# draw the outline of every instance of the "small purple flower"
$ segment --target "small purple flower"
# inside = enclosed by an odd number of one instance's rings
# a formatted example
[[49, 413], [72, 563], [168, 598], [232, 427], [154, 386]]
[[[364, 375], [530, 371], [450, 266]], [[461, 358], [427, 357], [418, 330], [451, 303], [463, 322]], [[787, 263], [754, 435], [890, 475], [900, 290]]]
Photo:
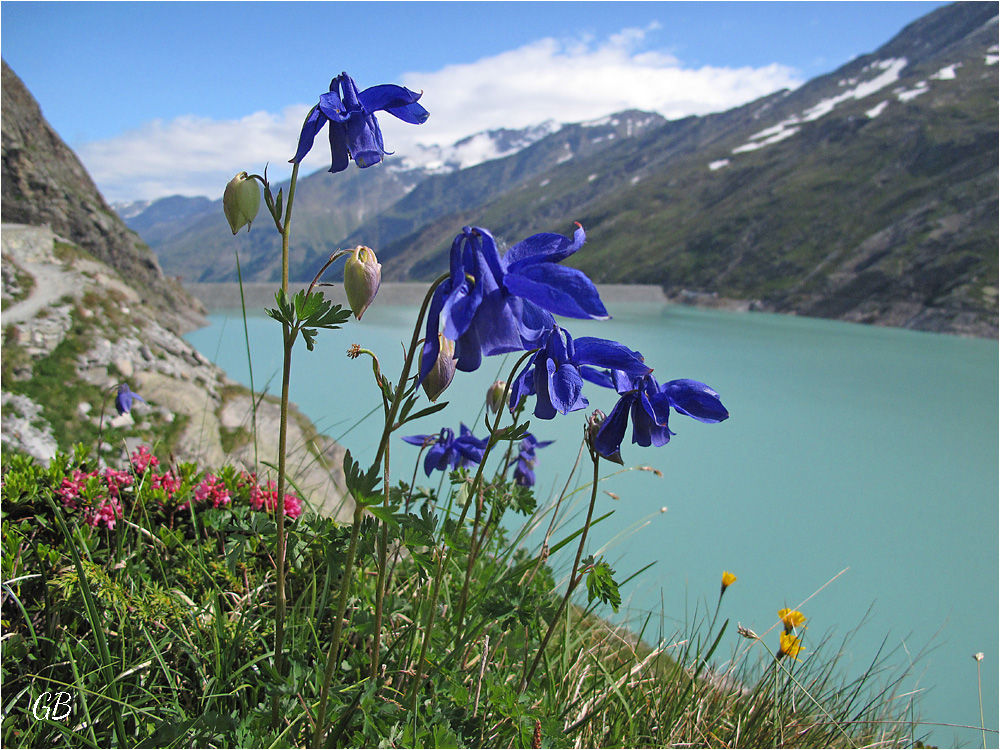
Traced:
[[534, 435], [528, 433], [520, 443], [518, 456], [512, 460], [510, 464], [516, 464], [514, 475], [514, 480], [517, 485], [528, 487], [534, 486], [535, 480], [534, 468], [537, 464], [536, 450], [550, 445], [553, 441], [538, 441]]
[[130, 390], [127, 384], [123, 383], [118, 386], [117, 394], [115, 400], [115, 405], [119, 415], [123, 415], [131, 411], [134, 398], [144, 403], [144, 399], [138, 394]]
[[359, 92], [355, 83], [345, 72], [331, 81], [329, 92], [321, 95], [319, 102], [311, 111], [301, 130], [297, 152], [290, 162], [299, 163], [311, 149], [316, 135], [328, 122], [332, 161], [330, 172], [338, 172], [346, 169], [352, 157], [361, 169], [379, 163], [389, 152], [385, 149], [381, 131], [374, 112], [382, 110], [410, 124], [422, 124], [430, 115], [417, 101], [422, 96], [401, 86], [389, 84], [374, 86]]
[[425, 343], [421, 359], [420, 378], [426, 377], [437, 357], [437, 335], [443, 318], [444, 336], [456, 342], [457, 369], [468, 372], [478, 369], [482, 356], [534, 348], [548, 329], [554, 325], [553, 314], [576, 318], [605, 319], [609, 317], [595, 286], [582, 271], [557, 264], [578, 250], [585, 242], [585, 231], [578, 225], [572, 239], [553, 233], [542, 233], [531, 236], [514, 245], [502, 258], [489, 231], [479, 227], [465, 227], [453, 242], [450, 259], [450, 277], [435, 290], [428, 313]]
[[512, 386], [510, 402], [518, 405], [525, 396], [536, 395], [535, 416], [541, 419], [553, 419], [557, 413], [564, 414], [587, 407], [589, 402], [582, 394], [585, 366], [613, 369], [633, 378], [653, 372], [644, 362], [642, 355], [616, 342], [592, 337], [584, 337], [574, 340], [567, 330], [555, 324], [542, 340], [542, 347], [515, 380]]
[[685, 379], [670, 381], [661, 387], [651, 374], [631, 379], [624, 373], [612, 370], [611, 378], [621, 398], [601, 425], [594, 441], [595, 452], [611, 460], [620, 459], [620, 446], [624, 437], [630, 414], [633, 427], [632, 442], [644, 447], [666, 445], [673, 434], [667, 427], [670, 407], [681, 413], [707, 423], [718, 423], [730, 417], [716, 392], [703, 383]]
[[450, 466], [452, 470], [480, 463], [483, 458], [488, 441], [475, 438], [470, 429], [461, 423], [460, 428], [460, 436], [456, 438], [451, 428], [443, 428], [438, 435], [416, 435], [402, 438], [405, 442], [420, 446], [430, 446], [425, 458], [424, 467], [426, 475], [430, 476], [434, 470], [445, 471]]

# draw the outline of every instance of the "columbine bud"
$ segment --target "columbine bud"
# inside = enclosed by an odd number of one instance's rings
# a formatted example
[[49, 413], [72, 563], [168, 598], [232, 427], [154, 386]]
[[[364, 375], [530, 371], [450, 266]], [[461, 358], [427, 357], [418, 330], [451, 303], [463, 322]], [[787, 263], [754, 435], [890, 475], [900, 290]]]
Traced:
[[344, 286], [348, 301], [356, 318], [360, 320], [365, 311], [374, 299], [380, 286], [381, 276], [381, 264], [377, 262], [376, 255], [371, 248], [359, 245], [353, 250], [353, 254], [347, 260], [344, 272]]
[[255, 180], [250, 178], [246, 172], [241, 172], [232, 179], [227, 185], [224, 192], [223, 203], [224, 212], [234, 235], [244, 226], [250, 227], [258, 212], [260, 203], [260, 189]]
[[507, 386], [506, 382], [502, 380], [498, 380], [490, 386], [487, 392], [486, 399], [486, 404], [489, 411], [494, 414], [498, 413], [504, 404], [504, 397]]
[[439, 333], [439, 353], [435, 364], [423, 381], [422, 386], [429, 400], [433, 402], [439, 397], [450, 384], [455, 374], [457, 361], [454, 355], [455, 343]]

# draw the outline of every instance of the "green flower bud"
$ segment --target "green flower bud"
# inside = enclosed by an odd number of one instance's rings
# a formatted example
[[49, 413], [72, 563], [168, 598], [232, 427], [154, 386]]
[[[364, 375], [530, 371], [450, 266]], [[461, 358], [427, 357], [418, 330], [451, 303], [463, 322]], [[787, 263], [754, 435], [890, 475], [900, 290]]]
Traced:
[[504, 396], [506, 388], [506, 381], [499, 380], [490, 386], [487, 392], [486, 401], [487, 408], [491, 413], [496, 414], [504, 405]]
[[250, 178], [246, 172], [241, 172], [232, 179], [227, 185], [224, 192], [223, 203], [224, 212], [234, 235], [244, 226], [250, 227], [258, 212], [260, 203], [260, 189], [255, 180]]
[[422, 386], [429, 400], [433, 402], [439, 397], [450, 384], [455, 375], [457, 360], [454, 356], [455, 343], [438, 333], [440, 347], [437, 361], [423, 381]]
[[344, 273], [344, 288], [351, 308], [357, 319], [361, 319], [363, 314], [374, 299], [379, 289], [381, 278], [381, 264], [377, 262], [377, 257], [371, 248], [358, 245], [346, 262]]

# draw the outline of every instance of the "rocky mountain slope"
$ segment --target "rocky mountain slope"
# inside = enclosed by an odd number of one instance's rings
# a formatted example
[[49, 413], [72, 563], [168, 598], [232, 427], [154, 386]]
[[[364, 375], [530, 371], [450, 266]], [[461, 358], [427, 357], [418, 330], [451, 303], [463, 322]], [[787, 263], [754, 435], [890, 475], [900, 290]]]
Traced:
[[792, 92], [782, 92], [727, 113], [671, 122], [634, 140], [622, 142], [586, 160], [576, 158], [472, 211], [460, 211], [381, 248], [380, 258], [391, 275], [403, 267], [414, 278], [431, 278], [446, 268], [450, 239], [463, 223], [482, 223], [510, 242], [542, 228], [567, 231], [578, 220], [588, 229], [588, 249], [573, 259], [598, 282], [653, 281], [661, 283], [672, 298], [709, 305], [726, 298], [760, 309], [982, 336], [997, 336], [998, 157], [996, 4], [970, 3], [946, 6], [906, 28], [886, 46]]
[[[199, 305], [175, 283], [165, 278], [149, 252], [108, 208], [74, 155], [43, 120], [37, 105], [4, 62], [3, 77], [3, 223], [0, 233], [2, 248], [2, 438], [4, 451], [23, 451], [46, 463], [57, 451], [78, 442], [96, 447], [101, 457], [114, 464], [140, 443], [175, 462], [195, 461], [208, 468], [231, 463], [267, 475], [266, 463], [276, 463], [278, 403], [249, 394], [178, 335], [197, 321]], [[352, 513], [343, 506], [342, 448], [317, 432], [305, 417], [295, 412], [289, 435], [291, 475], [311, 503], [329, 512]], [[130, 414], [117, 416], [113, 404], [116, 385], [124, 381], [147, 402], [136, 402]], [[6, 223], [9, 216], [24, 217], [39, 224]]]
[[203, 323], [201, 306], [189, 297], [178, 283], [164, 276], [154, 253], [119, 218], [103, 199], [81, 162], [45, 120], [37, 103], [7, 63], [2, 61], [2, 222], [29, 225], [47, 225], [58, 235], [69, 238], [95, 257], [123, 273], [147, 302], [180, 326], [189, 329]]
[[[599, 282], [659, 282], [673, 299], [701, 304], [719, 304], [982, 336], [997, 336], [997, 4], [972, 2], [945, 6], [912, 24], [883, 47], [805, 85], [723, 113], [668, 122], [631, 112], [596, 123], [566, 126], [511, 155], [433, 177], [394, 167], [351, 171], [326, 185], [323, 172], [308, 177], [311, 208], [303, 208], [293, 238], [293, 278], [307, 279], [331, 248], [361, 242], [377, 247], [387, 280], [428, 280], [446, 268], [450, 240], [463, 224], [484, 225], [509, 244], [537, 231], [569, 231], [576, 220], [588, 228], [588, 251], [573, 259]], [[226, 224], [216, 210], [210, 231], [204, 223], [175, 224], [172, 238], [150, 240], [165, 265], [189, 281], [235, 280], [232, 247], [214, 254]], [[263, 231], [240, 247], [245, 279], [275, 279], [274, 235]], [[195, 260], [198, 248], [211, 248], [213, 261]]]

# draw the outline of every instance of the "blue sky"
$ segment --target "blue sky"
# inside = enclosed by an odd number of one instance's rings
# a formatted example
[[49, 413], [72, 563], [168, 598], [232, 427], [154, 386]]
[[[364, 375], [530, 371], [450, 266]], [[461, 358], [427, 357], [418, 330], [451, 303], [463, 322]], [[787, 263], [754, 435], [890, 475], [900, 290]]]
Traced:
[[[943, 4], [936, 2], [184, 2], [5, 2], [0, 5], [2, 55], [38, 100], [47, 119], [79, 155], [109, 200], [149, 199], [177, 193], [218, 197], [228, 178], [240, 170], [259, 171], [266, 161], [277, 167], [293, 154], [302, 119], [336, 74], [346, 69], [362, 87], [391, 82], [422, 90], [431, 118], [418, 128], [380, 117], [389, 147], [402, 157], [421, 146], [448, 146], [460, 138], [489, 128], [517, 128], [546, 121], [578, 122], [634, 107], [674, 117], [725, 110], [785, 87], [795, 87], [885, 43], [905, 25]], [[325, 156], [316, 147], [303, 167], [321, 169]]]

